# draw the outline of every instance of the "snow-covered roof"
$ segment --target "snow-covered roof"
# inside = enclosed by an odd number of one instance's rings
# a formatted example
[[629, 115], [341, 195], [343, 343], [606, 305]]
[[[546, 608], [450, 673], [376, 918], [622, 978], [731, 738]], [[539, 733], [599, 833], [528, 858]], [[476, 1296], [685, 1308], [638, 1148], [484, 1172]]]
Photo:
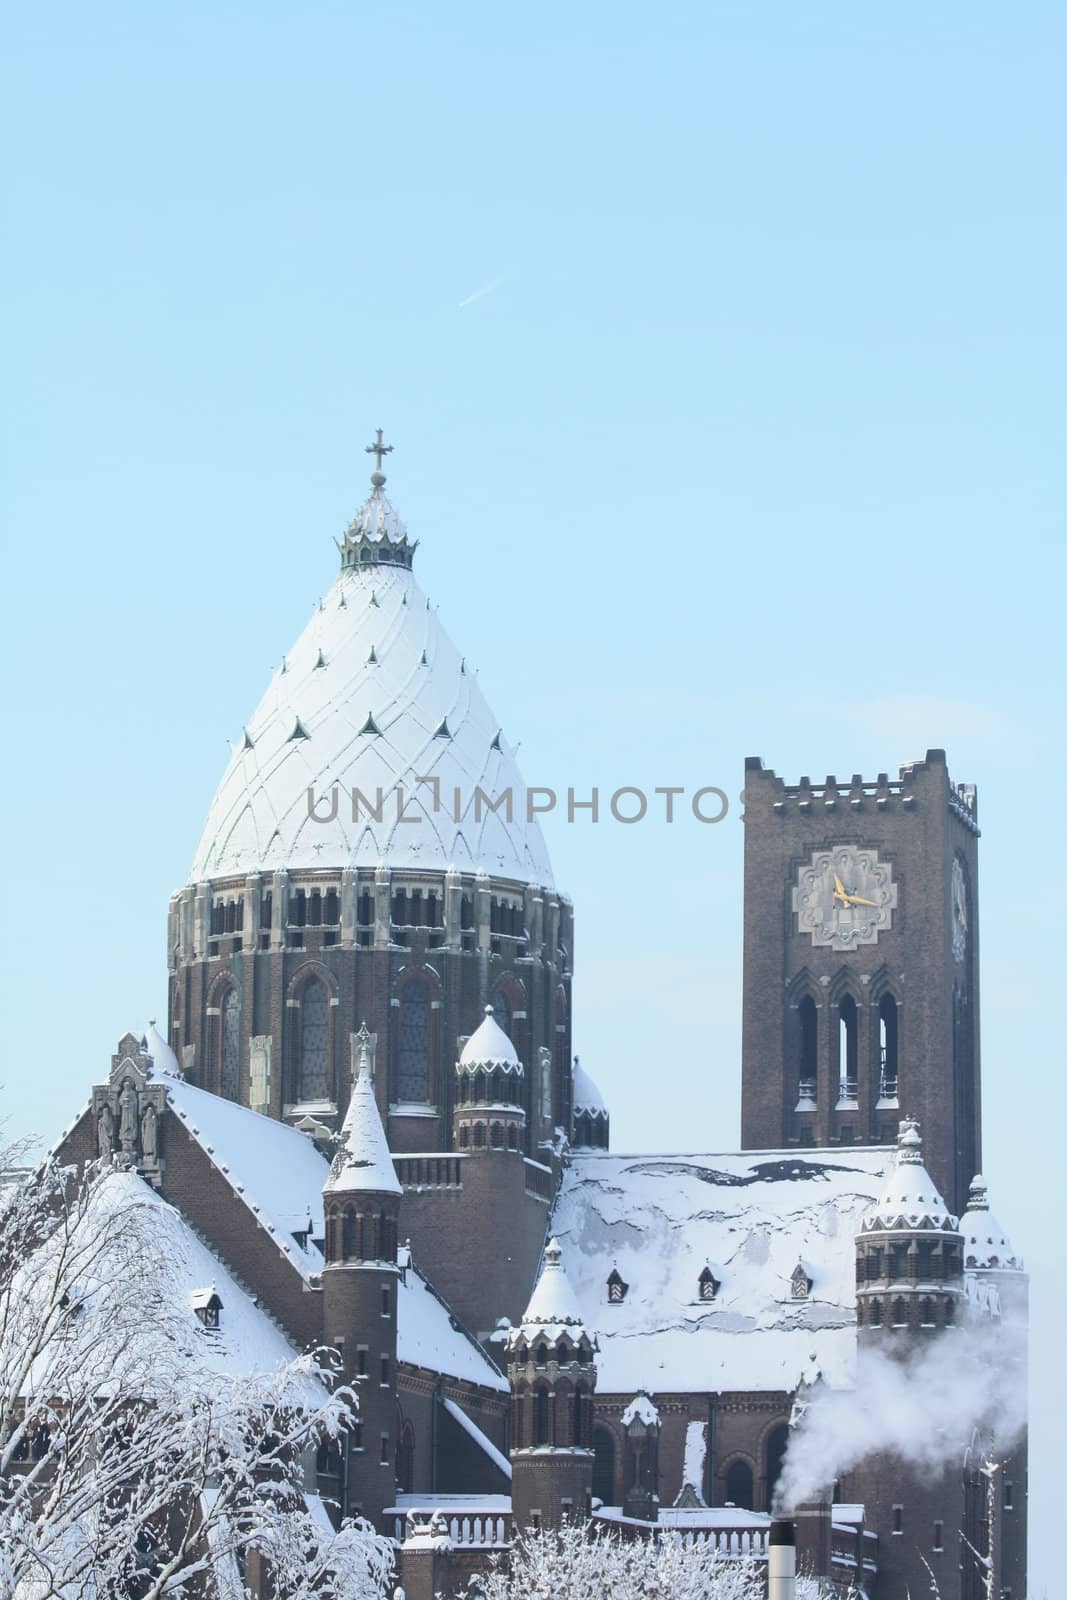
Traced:
[[[237, 741], [207, 815], [189, 881], [284, 867], [341, 869], [351, 865], [484, 871], [493, 876], [551, 886], [551, 866], [538, 823], [527, 819], [525, 787], [510, 748], [471, 671], [450, 641], [410, 570], [403, 566], [377, 565], [341, 571], [280, 666]], [[379, 787], [385, 799], [380, 822], [363, 807], [353, 822], [351, 790], [356, 789], [376, 808]], [[335, 784], [339, 790], [336, 818], [320, 822], [309, 817], [308, 793], [311, 789], [325, 818]], [[493, 802], [511, 791], [511, 816], [475, 795], [478, 789]], [[388, 510], [368, 530], [392, 538]], [[403, 788], [403, 822], [398, 820], [398, 786]], [[459, 818], [452, 815], [459, 790]]]
[[508, 1072], [522, 1072], [522, 1067], [512, 1041], [496, 1021], [492, 1005], [486, 1005], [482, 1022], [469, 1038], [461, 1051], [458, 1066], [462, 1070], [473, 1072], [480, 1068], [500, 1068]]
[[145, 1031], [142, 1042], [145, 1053], [151, 1057], [153, 1073], [180, 1078], [182, 1074], [176, 1055], [169, 1044], [159, 1032], [152, 1020]]
[[[298, 1130], [199, 1089], [180, 1079], [166, 1079], [168, 1100], [227, 1181], [264, 1226], [275, 1232], [279, 1246], [308, 1280], [323, 1269], [323, 1256], [311, 1240], [323, 1237], [322, 1193], [330, 1166], [309, 1138]], [[399, 1260], [407, 1269], [399, 1283], [397, 1320], [398, 1358], [406, 1363], [506, 1393], [507, 1381], [478, 1345], [465, 1332], [402, 1249]], [[310, 1237], [306, 1248], [291, 1236], [307, 1229], [311, 1217]], [[227, 1293], [216, 1277], [221, 1299], [228, 1308]], [[210, 1274], [201, 1278], [197, 1287], [212, 1281]]]
[[989, 1209], [987, 1184], [981, 1175], [976, 1175], [971, 1184], [967, 1208], [959, 1222], [959, 1231], [964, 1241], [964, 1266], [970, 1269], [1022, 1269], [1023, 1265], [1003, 1227]]
[[867, 1231], [931, 1229], [941, 1231], [955, 1228], [956, 1223], [922, 1161], [922, 1144], [917, 1122], [907, 1119], [901, 1121], [895, 1158], [887, 1172], [876, 1203], [864, 1220], [863, 1226]]
[[620, 1425], [624, 1428], [630, 1427], [635, 1421], [639, 1421], [646, 1427], [658, 1426], [660, 1421], [659, 1411], [646, 1393], [640, 1392], [627, 1406], [620, 1417]]
[[573, 1105], [575, 1114], [585, 1112], [589, 1115], [607, 1117], [607, 1108], [599, 1089], [594, 1081], [581, 1065], [576, 1057], [573, 1072]]
[[584, 1330], [582, 1311], [562, 1264], [562, 1251], [556, 1238], [552, 1238], [544, 1249], [543, 1267], [519, 1326], [511, 1330], [508, 1339], [509, 1349], [521, 1339], [530, 1339], [540, 1335], [550, 1340], [558, 1339], [565, 1333], [576, 1339]]
[[[155, 1269], [161, 1276], [160, 1291], [171, 1305], [188, 1307], [188, 1353], [204, 1368], [235, 1376], [276, 1372], [295, 1360], [299, 1353], [278, 1326], [229, 1271], [222, 1259], [193, 1231], [180, 1212], [133, 1171], [115, 1169], [108, 1176], [92, 1202], [105, 1223], [134, 1205], [152, 1212], [151, 1235], [156, 1244]], [[218, 1328], [206, 1333], [194, 1311], [206, 1284], [222, 1307]], [[299, 1380], [303, 1400], [309, 1404], [324, 1405], [328, 1393], [320, 1381], [305, 1373]]]
[[401, 1275], [398, 1293], [397, 1354], [400, 1361], [503, 1393], [508, 1391], [507, 1380], [482, 1349], [464, 1330], [447, 1306], [410, 1260], [410, 1253], [403, 1247], [399, 1253], [400, 1264], [407, 1269]]
[[[322, 1270], [323, 1257], [311, 1240], [324, 1238], [322, 1191], [328, 1172], [327, 1164], [308, 1136], [284, 1124], [199, 1088], [178, 1077], [164, 1074], [159, 1080], [165, 1085], [169, 1104], [219, 1171], [261, 1224], [275, 1235], [279, 1247], [306, 1278]], [[309, 1236], [303, 1245], [293, 1235]], [[153, 1056], [153, 1079], [158, 1070]]]
[[[760, 1391], [791, 1391], [814, 1363], [831, 1383], [847, 1382], [855, 1352], [854, 1239], [861, 1217], [881, 1189], [887, 1156], [884, 1150], [850, 1149], [641, 1157], [595, 1152], [574, 1153], [565, 1168], [552, 1222], [570, 1285], [587, 1329], [598, 1337], [598, 1390], [602, 1393]], [[789, 1278], [802, 1254], [815, 1280], [810, 1298], [794, 1301]], [[722, 1285], [713, 1301], [699, 1300], [699, 1273], [710, 1258]], [[629, 1287], [623, 1300], [609, 1303], [606, 1283], [614, 1263]]]
[[375, 1098], [365, 1046], [359, 1071], [342, 1126], [339, 1142], [324, 1188], [325, 1193], [348, 1193], [365, 1192], [402, 1194]]

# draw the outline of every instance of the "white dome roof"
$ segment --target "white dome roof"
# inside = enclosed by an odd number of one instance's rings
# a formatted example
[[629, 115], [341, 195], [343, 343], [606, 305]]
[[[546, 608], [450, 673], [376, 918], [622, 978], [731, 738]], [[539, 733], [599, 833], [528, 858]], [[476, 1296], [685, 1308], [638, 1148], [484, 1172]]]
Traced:
[[[408, 568], [384, 563], [343, 569], [279, 669], [236, 744], [209, 811], [191, 871], [191, 881], [279, 868], [342, 868], [348, 865], [477, 872], [551, 887], [552, 871], [539, 826], [526, 821], [524, 784], [492, 712]], [[397, 539], [404, 532], [388, 502], [376, 491], [355, 522], [368, 544]], [[481, 803], [481, 817], [475, 815], [475, 788], [494, 799], [512, 790], [512, 820]], [[320, 822], [309, 817], [308, 791], [313, 789], [320, 816], [328, 814], [333, 786], [338, 786], [336, 819]], [[366, 797], [358, 821], [352, 822], [352, 789]], [[381, 823], [368, 814], [381, 788], [384, 804]], [[404, 795], [405, 822], [397, 822], [399, 785]], [[436, 778], [440, 805], [435, 811], [433, 787], [417, 778]], [[459, 821], [452, 814], [459, 789]]]
[[579, 1060], [576, 1056], [573, 1071], [573, 1106], [576, 1114], [583, 1111], [595, 1116], [608, 1117], [607, 1108], [602, 1095], [595, 1082], [580, 1064]]
[[512, 1041], [495, 1020], [492, 1006], [486, 1006], [483, 1021], [467, 1041], [462, 1050], [458, 1064], [460, 1068], [472, 1071], [480, 1067], [500, 1067], [512, 1072], [523, 1070]]
[[989, 1209], [987, 1184], [981, 1175], [976, 1175], [971, 1184], [967, 1208], [959, 1223], [959, 1231], [964, 1240], [964, 1263], [966, 1268], [981, 1269], [1022, 1269], [1022, 1263], [1004, 1229]]
[[562, 1250], [554, 1237], [545, 1247], [543, 1267], [519, 1326], [511, 1330], [508, 1341], [509, 1349], [522, 1337], [529, 1339], [540, 1333], [551, 1339], [558, 1338], [566, 1330], [573, 1338], [585, 1331], [580, 1305], [562, 1266]]

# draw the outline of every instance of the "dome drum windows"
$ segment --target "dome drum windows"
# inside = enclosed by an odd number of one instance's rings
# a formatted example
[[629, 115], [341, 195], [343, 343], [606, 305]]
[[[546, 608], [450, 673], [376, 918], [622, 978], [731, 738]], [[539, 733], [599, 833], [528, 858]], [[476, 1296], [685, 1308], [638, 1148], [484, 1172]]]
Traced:
[[326, 946], [338, 943], [340, 927], [340, 896], [336, 885], [323, 888], [319, 886], [291, 888], [288, 896], [286, 925], [288, 946], [295, 949], [305, 948], [305, 933], [307, 929], [321, 930], [321, 945]]
[[[243, 947], [244, 907], [244, 896], [232, 895], [213, 897], [210, 913], [208, 948], [209, 957], [225, 953], [239, 953]], [[230, 936], [224, 951], [220, 943], [221, 939]]]

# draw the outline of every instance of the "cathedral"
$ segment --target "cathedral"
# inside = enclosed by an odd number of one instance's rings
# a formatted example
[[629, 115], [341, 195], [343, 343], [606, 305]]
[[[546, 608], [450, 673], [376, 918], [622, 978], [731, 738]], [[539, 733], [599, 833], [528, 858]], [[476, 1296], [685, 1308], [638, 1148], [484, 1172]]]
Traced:
[[[635, 1538], [677, 1528], [719, 1551], [764, 1560], [791, 1438], [822, 1391], [850, 1391], [865, 1349], [906, 1367], [916, 1351], [1026, 1321], [1026, 1273], [991, 1210], [981, 1170], [977, 795], [951, 779], [943, 750], [872, 778], [785, 781], [755, 757], [746, 761], [741, 1149], [703, 1153], [699, 1110], [677, 1132], [679, 1154], [614, 1154], [605, 1095], [574, 1055], [573, 906], [559, 888], [510, 743], [415, 577], [416, 544], [387, 497], [379, 432], [369, 497], [337, 542], [340, 569], [239, 733], [167, 924], [167, 1024], [126, 1034], [58, 1148], [71, 1161], [122, 1158], [165, 1200], [210, 1259], [211, 1283], [189, 1281], [190, 1316], [209, 1310], [234, 1363], [249, 1359], [242, 1329], [264, 1320], [295, 1350], [329, 1344], [359, 1396], [359, 1421], [309, 1468], [308, 1492], [326, 1517], [361, 1514], [393, 1539], [408, 1600], [458, 1592], [523, 1529], [581, 1516]], [[943, 1600], [1026, 1595], [1026, 1437], [946, 1439], [936, 1467], [883, 1450], [846, 1463], [796, 1507], [798, 1562], [836, 1587], [883, 1600], [928, 1592], [932, 1573]]]

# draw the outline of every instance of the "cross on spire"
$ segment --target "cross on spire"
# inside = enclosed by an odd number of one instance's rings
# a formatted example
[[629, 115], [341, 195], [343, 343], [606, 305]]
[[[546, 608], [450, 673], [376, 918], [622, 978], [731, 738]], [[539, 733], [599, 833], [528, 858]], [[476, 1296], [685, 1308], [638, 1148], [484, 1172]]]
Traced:
[[390, 445], [383, 444], [383, 431], [380, 427], [377, 431], [376, 441], [364, 448], [366, 453], [375, 455], [376, 465], [375, 471], [371, 477], [371, 482], [375, 489], [381, 488], [386, 481], [382, 469], [383, 457], [392, 452], [394, 447]]

